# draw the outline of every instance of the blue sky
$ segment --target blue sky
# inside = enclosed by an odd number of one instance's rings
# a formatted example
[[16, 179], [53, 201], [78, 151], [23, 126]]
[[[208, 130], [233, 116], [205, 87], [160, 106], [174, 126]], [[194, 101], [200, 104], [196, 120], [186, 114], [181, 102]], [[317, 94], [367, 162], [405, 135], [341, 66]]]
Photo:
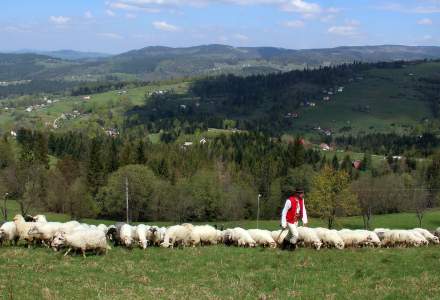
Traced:
[[440, 0], [409, 0], [403, 1], [381, 0], [196, 0], [19, 0], [1, 0], [0, 13], [0, 51], [8, 51], [21, 49], [35, 49], [44, 50], [67, 49], [113, 53], [155, 45], [173, 46], [177, 47], [216, 43], [227, 44], [235, 46], [272, 46], [296, 49], [334, 47], [344, 45], [366, 45], [389, 44], [422, 45], [440, 45]]

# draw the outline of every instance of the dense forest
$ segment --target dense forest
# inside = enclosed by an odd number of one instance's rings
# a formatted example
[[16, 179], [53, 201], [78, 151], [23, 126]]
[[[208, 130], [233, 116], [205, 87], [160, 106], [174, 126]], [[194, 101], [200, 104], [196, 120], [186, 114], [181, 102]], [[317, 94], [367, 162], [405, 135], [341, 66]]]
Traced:
[[[354, 168], [352, 158], [348, 155], [339, 160], [336, 156], [326, 158], [321, 152], [305, 146], [301, 137], [288, 143], [261, 133], [240, 133], [219, 136], [204, 143], [184, 146], [179, 143], [167, 143], [153, 144], [142, 138], [109, 137], [104, 135], [98, 135], [92, 138], [79, 132], [49, 133], [19, 129], [16, 139], [5, 135], [0, 142], [1, 193], [11, 199], [17, 199], [24, 214], [32, 208], [68, 213], [75, 218], [99, 216], [119, 220], [125, 216], [125, 189], [128, 182], [130, 205], [130, 218], [134, 221], [158, 220], [189, 221], [214, 221], [255, 218], [257, 194], [261, 194], [262, 218], [277, 218], [284, 198], [293, 189], [298, 186], [304, 187], [309, 195], [310, 214], [327, 218], [361, 213], [366, 215], [405, 211], [414, 211], [422, 216], [425, 209], [437, 205], [437, 197], [440, 186], [440, 155], [435, 155], [432, 160], [422, 162], [411, 159], [396, 159], [392, 157], [374, 164], [371, 155], [365, 154], [360, 168]], [[332, 186], [332, 196], [335, 200], [331, 215], [317, 209], [321, 200], [318, 190], [327, 185]], [[421, 188], [423, 192], [414, 197], [414, 191]]]

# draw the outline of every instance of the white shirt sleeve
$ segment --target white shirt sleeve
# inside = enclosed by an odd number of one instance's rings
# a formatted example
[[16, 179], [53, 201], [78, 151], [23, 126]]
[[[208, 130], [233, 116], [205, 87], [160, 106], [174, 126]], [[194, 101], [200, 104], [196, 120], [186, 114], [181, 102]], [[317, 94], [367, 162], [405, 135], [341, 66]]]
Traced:
[[285, 203], [285, 205], [282, 212], [281, 221], [281, 226], [286, 228], [287, 224], [286, 218], [288, 210], [291, 208], [291, 203], [288, 198]]
[[303, 224], [307, 224], [308, 223], [308, 219], [306, 210], [304, 198], [303, 200], [303, 213], [302, 220]]

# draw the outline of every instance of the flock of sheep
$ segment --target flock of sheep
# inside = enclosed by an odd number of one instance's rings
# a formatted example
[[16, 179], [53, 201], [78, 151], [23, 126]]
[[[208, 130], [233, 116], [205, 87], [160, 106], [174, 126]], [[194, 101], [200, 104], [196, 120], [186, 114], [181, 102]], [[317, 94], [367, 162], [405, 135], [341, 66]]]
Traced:
[[[258, 246], [274, 248], [283, 247], [289, 243], [286, 237], [288, 234], [287, 230], [272, 231], [257, 229], [246, 230], [238, 227], [231, 229], [220, 230], [210, 225], [199, 225], [185, 224], [166, 227], [151, 226], [142, 224], [134, 226], [123, 223], [108, 226], [101, 224], [97, 226], [71, 221], [63, 223], [59, 222], [48, 222], [44, 214], [25, 218], [21, 215], [16, 215], [12, 222], [4, 222], [0, 228], [0, 243], [9, 242], [16, 245], [19, 240], [25, 241], [28, 246], [38, 244], [50, 247], [57, 251], [63, 248], [67, 249], [65, 256], [72, 250], [79, 251], [85, 256], [86, 251], [92, 251], [98, 254], [105, 254], [109, 249], [108, 240], [116, 246], [120, 245], [128, 248], [139, 247], [143, 249], [152, 246], [171, 248], [178, 246], [192, 246], [224, 244], [245, 247], [254, 247]], [[430, 244], [439, 244], [440, 227], [433, 233], [421, 228], [406, 230], [376, 229], [372, 231], [343, 229], [338, 231], [321, 228], [298, 227], [299, 236], [297, 246], [313, 248], [318, 250], [322, 247], [342, 249], [349, 247], [417, 247]]]

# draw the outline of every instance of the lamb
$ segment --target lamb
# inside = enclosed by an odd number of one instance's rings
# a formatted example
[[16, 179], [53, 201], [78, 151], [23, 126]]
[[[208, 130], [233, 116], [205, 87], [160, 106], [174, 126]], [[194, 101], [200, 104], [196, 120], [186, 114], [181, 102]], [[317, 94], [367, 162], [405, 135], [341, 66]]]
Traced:
[[276, 248], [277, 244], [271, 235], [271, 232], [267, 230], [253, 229], [249, 229], [248, 232], [252, 238], [259, 245], [265, 247]]
[[87, 230], [80, 230], [69, 233], [58, 233], [55, 237], [52, 242], [52, 247], [57, 248], [61, 246], [64, 246], [68, 248], [67, 252], [63, 255], [65, 256], [72, 250], [81, 250], [83, 256], [85, 259], [85, 251], [90, 250], [96, 251], [96, 253], [101, 253], [106, 254], [107, 250], [112, 249], [107, 245], [106, 236], [102, 231], [94, 229], [89, 229]]
[[176, 245], [180, 245], [187, 246], [189, 243], [192, 226], [191, 224], [185, 224], [181, 225], [175, 225], [168, 228], [166, 232], [164, 237], [164, 241], [160, 244], [161, 247], [168, 248], [172, 248]]
[[213, 227], [209, 225], [202, 225], [198, 226], [194, 226], [191, 231], [190, 238], [190, 244], [194, 247], [198, 245], [209, 245], [209, 244], [213, 245], [217, 244], [218, 240], [218, 237], [217, 230]]
[[440, 238], [430, 233], [428, 230], [420, 228], [416, 228], [412, 230], [415, 231], [421, 234], [429, 243], [438, 244], [440, 243], [439, 239]]
[[334, 247], [341, 250], [345, 247], [345, 244], [341, 237], [338, 234], [336, 230], [332, 230], [325, 228], [314, 228], [314, 230], [317, 235], [322, 242], [323, 246], [330, 247]]
[[240, 247], [254, 247], [256, 246], [256, 242], [252, 238], [248, 232], [244, 229], [237, 227], [232, 229], [227, 229], [224, 236], [225, 242], [225, 244], [234, 244]]
[[150, 226], [142, 224], [138, 225], [137, 225], [135, 229], [136, 231], [135, 240], [138, 241], [138, 242], [142, 249], [146, 249], [148, 244], [147, 241], [147, 234], [149, 231]]
[[298, 243], [299, 245], [303, 245], [307, 247], [312, 247], [316, 249], [316, 250], [320, 250], [322, 243], [320, 239], [313, 229], [312, 228], [304, 227], [298, 227], [298, 235], [299, 233], [298, 239]]
[[28, 248], [33, 240], [33, 237], [29, 235], [29, 230], [36, 224], [33, 222], [27, 222], [25, 221], [23, 216], [21, 215], [16, 215], [13, 219], [17, 229], [17, 233], [19, 237], [20, 240], [24, 240], [27, 242]]
[[4, 241], [9, 241], [11, 245], [13, 242], [16, 246], [19, 239], [19, 236], [17, 230], [17, 228], [14, 222], [6, 222], [1, 225], [0, 230], [0, 245], [2, 245]]

